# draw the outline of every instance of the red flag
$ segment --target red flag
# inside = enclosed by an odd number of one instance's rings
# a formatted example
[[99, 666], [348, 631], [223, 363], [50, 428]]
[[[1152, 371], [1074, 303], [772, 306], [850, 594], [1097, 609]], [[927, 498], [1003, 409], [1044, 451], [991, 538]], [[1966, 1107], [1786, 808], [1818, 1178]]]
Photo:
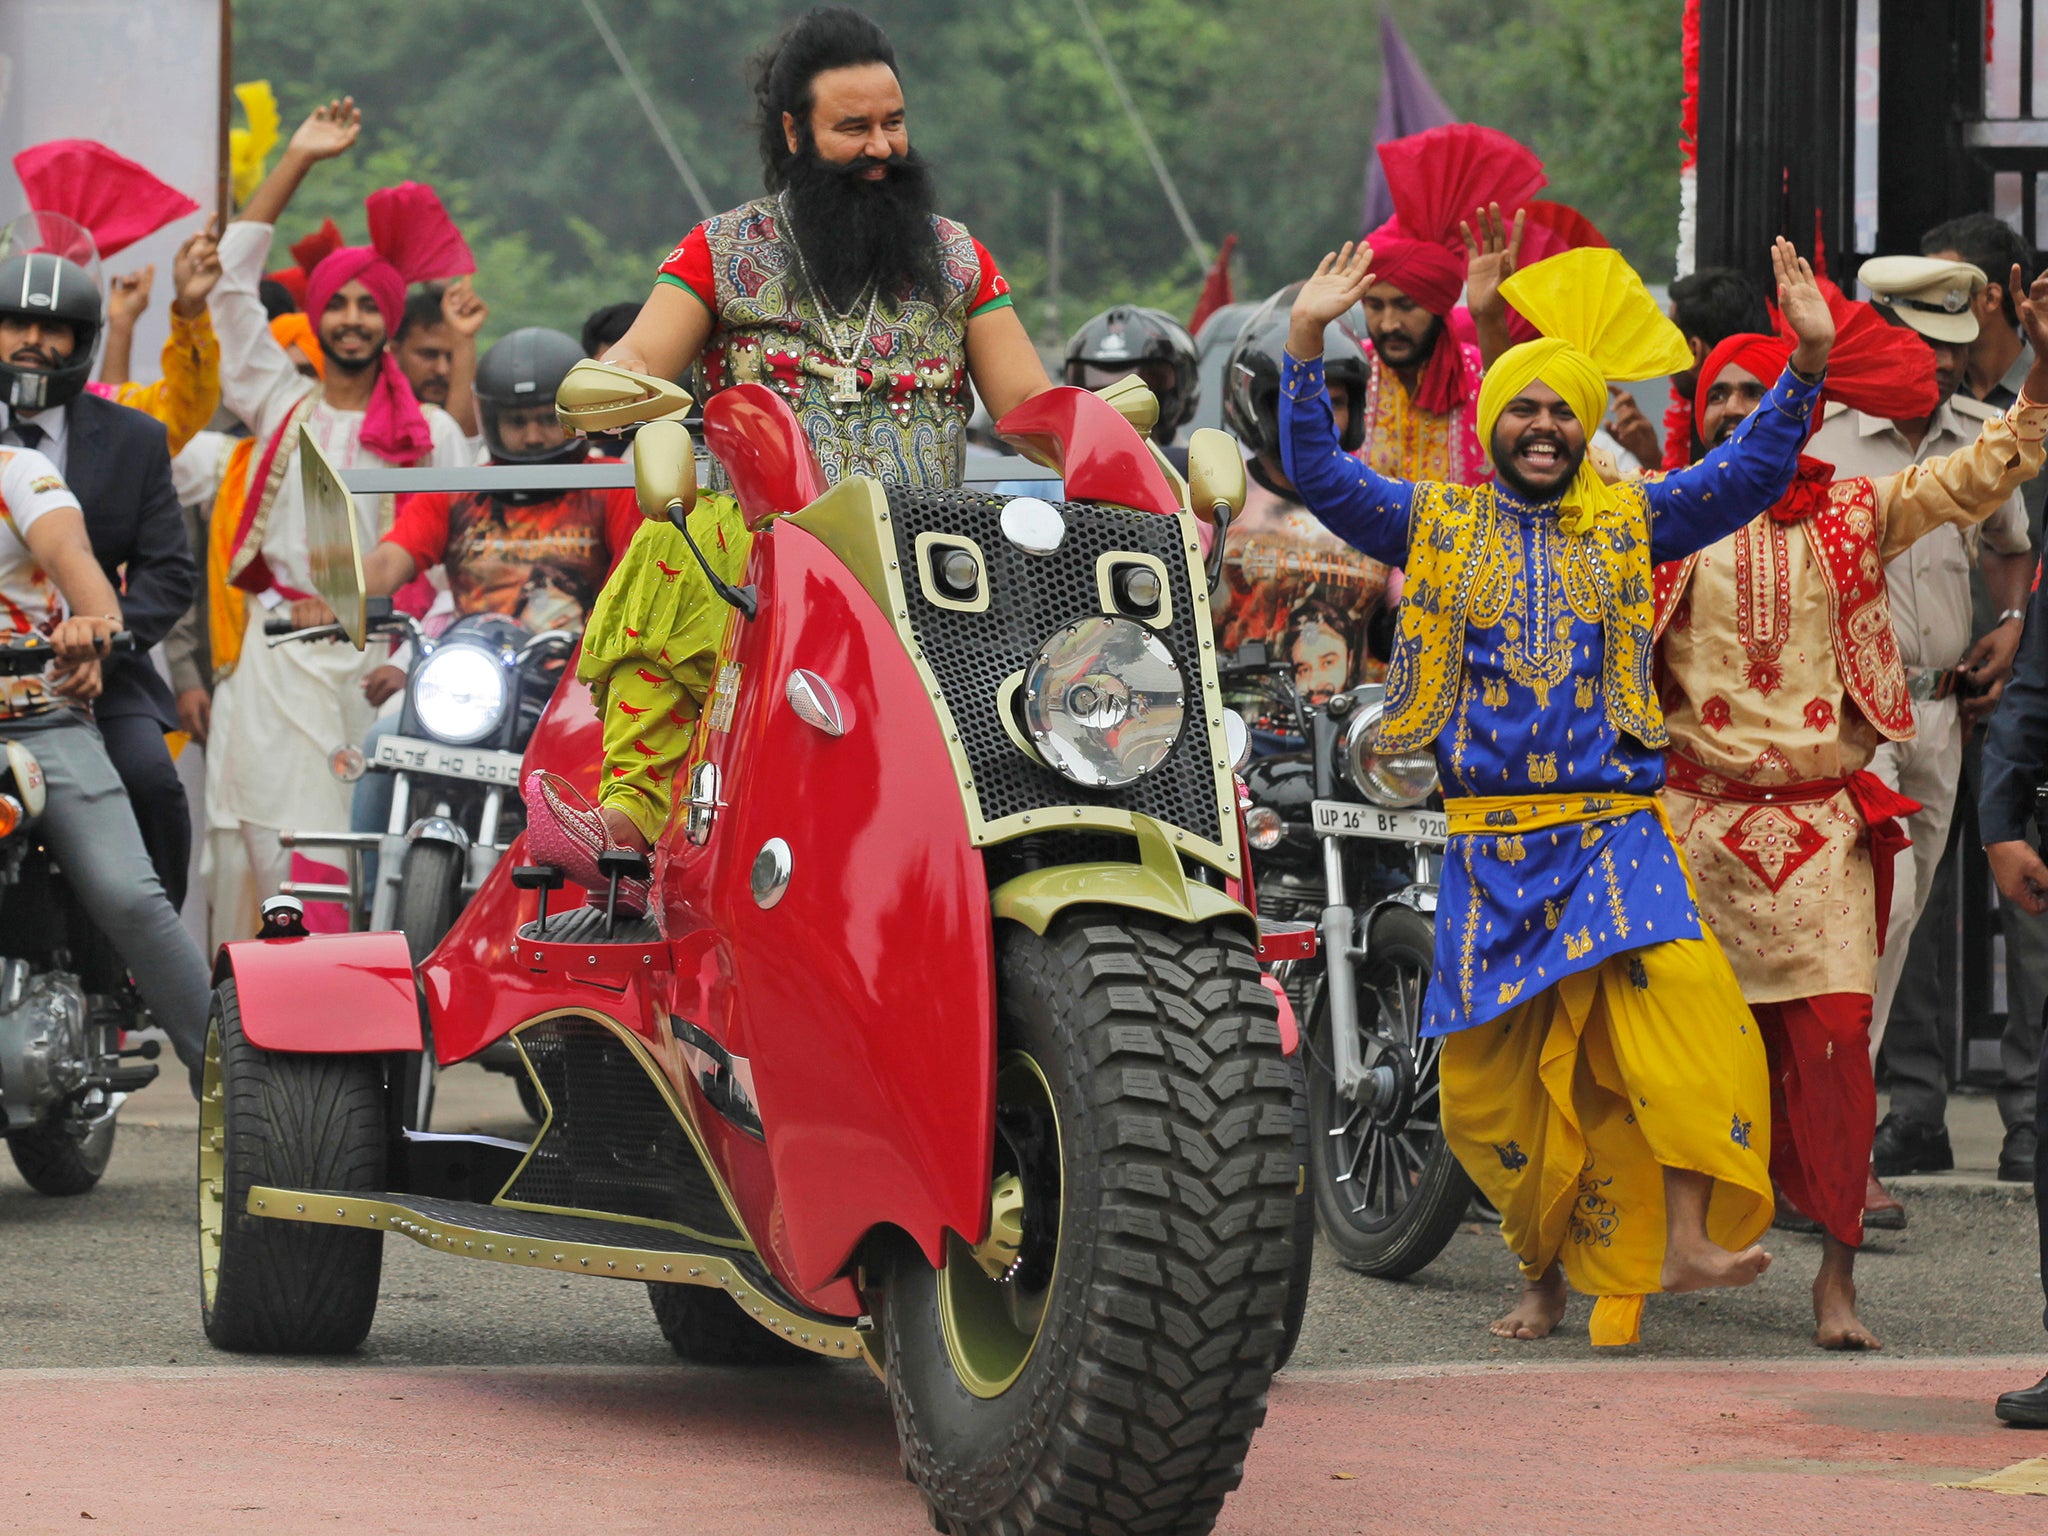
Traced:
[[1188, 327], [1190, 334], [1198, 334], [1202, 325], [1211, 314], [1234, 301], [1229, 268], [1230, 259], [1238, 239], [1235, 234], [1229, 234], [1223, 241], [1214, 264], [1207, 275]]

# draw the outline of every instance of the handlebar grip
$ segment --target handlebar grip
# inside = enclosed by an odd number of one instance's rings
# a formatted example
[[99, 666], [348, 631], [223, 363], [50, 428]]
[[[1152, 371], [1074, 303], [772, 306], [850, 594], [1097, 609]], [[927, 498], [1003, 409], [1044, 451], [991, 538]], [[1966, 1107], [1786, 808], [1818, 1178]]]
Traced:
[[133, 654], [137, 648], [134, 633], [123, 630], [107, 638], [106, 648], [107, 654]]
[[266, 619], [264, 627], [264, 634], [271, 636], [278, 636], [292, 634], [298, 628], [289, 617]]

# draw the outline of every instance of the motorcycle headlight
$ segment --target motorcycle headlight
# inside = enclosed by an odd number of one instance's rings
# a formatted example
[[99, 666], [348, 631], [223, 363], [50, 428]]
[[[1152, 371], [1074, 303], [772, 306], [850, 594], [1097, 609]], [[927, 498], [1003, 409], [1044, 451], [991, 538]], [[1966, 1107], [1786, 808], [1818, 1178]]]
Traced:
[[1026, 669], [1022, 684], [1024, 724], [1046, 762], [1076, 782], [1091, 787], [1118, 788], [1132, 783], [1161, 764], [1177, 741], [1186, 722], [1186, 688], [1178, 662], [1151, 629], [1128, 619], [1100, 616], [1075, 621], [1053, 634]]
[[1341, 739], [1338, 763], [1345, 777], [1360, 794], [1373, 803], [1391, 809], [1419, 806], [1438, 790], [1439, 778], [1434, 756], [1425, 750], [1382, 755], [1374, 750], [1373, 739], [1384, 712], [1384, 703], [1376, 701], [1359, 709]]
[[435, 738], [460, 746], [485, 738], [500, 721], [508, 695], [506, 672], [496, 657], [473, 645], [455, 644], [441, 648], [425, 660], [414, 675], [411, 686], [413, 708], [422, 729]]

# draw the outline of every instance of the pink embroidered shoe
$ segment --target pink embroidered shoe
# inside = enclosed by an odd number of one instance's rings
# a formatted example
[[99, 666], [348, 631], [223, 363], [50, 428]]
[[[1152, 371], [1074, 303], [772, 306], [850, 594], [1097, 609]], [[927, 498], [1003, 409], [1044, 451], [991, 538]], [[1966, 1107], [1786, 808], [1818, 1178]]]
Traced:
[[[624, 848], [610, 833], [597, 809], [562, 775], [539, 769], [528, 777], [522, 789], [528, 817], [526, 836], [530, 855], [538, 862], [560, 868], [566, 879], [589, 890], [593, 904], [602, 905], [610, 880], [598, 867], [599, 854]], [[650, 880], [622, 879], [619, 884], [616, 911], [620, 917], [636, 917], [644, 913], [651, 897]]]

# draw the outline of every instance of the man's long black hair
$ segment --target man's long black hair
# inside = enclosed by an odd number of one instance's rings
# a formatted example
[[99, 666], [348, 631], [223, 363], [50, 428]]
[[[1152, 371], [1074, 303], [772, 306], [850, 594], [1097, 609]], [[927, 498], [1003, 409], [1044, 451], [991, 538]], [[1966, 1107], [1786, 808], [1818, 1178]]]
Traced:
[[807, 142], [814, 100], [812, 85], [818, 73], [877, 62], [897, 71], [895, 50], [885, 32], [870, 18], [849, 6], [820, 6], [791, 23], [774, 45], [752, 61], [753, 90], [759, 113], [759, 131], [765, 186], [771, 194], [785, 187], [792, 164], [802, 151], [789, 149], [781, 120], [788, 112], [799, 126], [800, 138]]

